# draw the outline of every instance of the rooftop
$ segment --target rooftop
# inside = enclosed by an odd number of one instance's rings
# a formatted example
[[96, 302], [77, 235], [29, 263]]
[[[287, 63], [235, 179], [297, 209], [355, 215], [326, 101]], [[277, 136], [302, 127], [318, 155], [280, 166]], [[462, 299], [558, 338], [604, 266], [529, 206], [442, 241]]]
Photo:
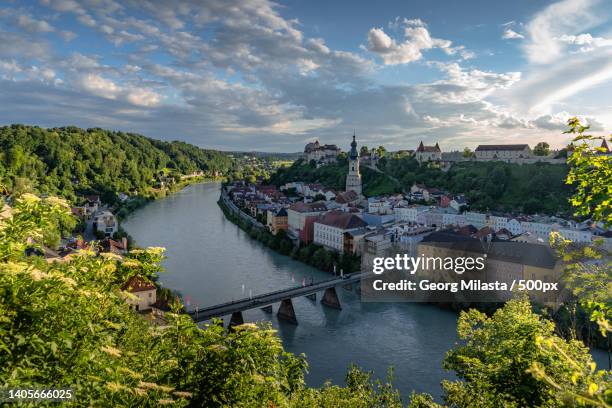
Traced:
[[355, 214], [347, 213], [340, 211], [331, 211], [322, 216], [319, 220], [316, 221], [317, 223], [341, 229], [346, 230], [350, 229], [363, 228], [368, 224]]
[[479, 145], [476, 149], [476, 151], [498, 151], [500, 150], [505, 151], [521, 151], [529, 148], [528, 144], [510, 144], [504, 145], [501, 144], [497, 145]]
[[151, 290], [155, 290], [156, 286], [149, 280], [141, 276], [133, 276], [122, 286], [122, 290], [124, 290], [132, 293], [146, 291]]

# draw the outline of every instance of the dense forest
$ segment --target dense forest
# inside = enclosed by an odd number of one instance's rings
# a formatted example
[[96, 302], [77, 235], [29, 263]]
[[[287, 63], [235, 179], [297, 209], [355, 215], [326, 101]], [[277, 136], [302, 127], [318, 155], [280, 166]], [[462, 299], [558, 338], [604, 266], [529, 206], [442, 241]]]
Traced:
[[[567, 215], [570, 211], [569, 198], [573, 189], [564, 182], [567, 175], [567, 166], [543, 163], [522, 165], [497, 162], [470, 162], [456, 163], [447, 171], [425, 164], [421, 165], [410, 155], [401, 155], [395, 154], [382, 158], [377, 165], [381, 173], [361, 165], [365, 195], [370, 196], [408, 190], [415, 183], [420, 183], [445, 190], [455, 194], [465, 194], [472, 209], [477, 210], [520, 211], [527, 213], [539, 213]], [[278, 185], [291, 181], [319, 182], [332, 188], [343, 190], [348, 167], [346, 157], [341, 156], [337, 163], [316, 168], [315, 164], [297, 161], [290, 167], [283, 168], [271, 177], [271, 182]]]
[[68, 127], [46, 129], [34, 126], [13, 125], [0, 128], [0, 178], [9, 190], [18, 192], [31, 191], [41, 194], [59, 195], [72, 201], [79, 195], [90, 193], [101, 193], [106, 202], [112, 202], [116, 194], [122, 192], [150, 196], [161, 181], [170, 178], [180, 179], [180, 175], [187, 175], [201, 172], [205, 176], [212, 177], [219, 173], [228, 174], [236, 164], [226, 153], [204, 149], [179, 141], [168, 142], [151, 139], [137, 134], [112, 131], [97, 128], [87, 129]]

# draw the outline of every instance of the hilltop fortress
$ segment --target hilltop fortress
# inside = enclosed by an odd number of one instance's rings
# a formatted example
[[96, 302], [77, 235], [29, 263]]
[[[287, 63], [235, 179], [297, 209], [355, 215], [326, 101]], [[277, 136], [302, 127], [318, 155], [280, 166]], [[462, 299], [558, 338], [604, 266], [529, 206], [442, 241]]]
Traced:
[[[432, 162], [447, 166], [455, 162], [470, 161], [486, 162], [493, 161], [521, 164], [530, 164], [541, 162], [556, 164], [564, 164], [567, 158], [558, 156], [559, 151], [553, 150], [547, 155], [543, 156], [535, 154], [528, 144], [479, 144], [474, 151], [467, 154], [459, 150], [444, 152], [438, 142], [433, 145], [425, 145], [422, 140], [415, 150], [401, 150], [397, 152], [411, 154], [421, 163]], [[321, 144], [317, 141], [306, 144], [302, 158], [308, 161], [315, 161], [318, 166], [335, 162], [342, 150], [335, 145]], [[604, 141], [600, 147], [606, 151], [601, 154], [611, 155], [612, 151]], [[370, 157], [370, 153], [366, 152], [364, 157]], [[573, 154], [570, 148], [568, 155]], [[372, 152], [376, 153], [374, 148]]]

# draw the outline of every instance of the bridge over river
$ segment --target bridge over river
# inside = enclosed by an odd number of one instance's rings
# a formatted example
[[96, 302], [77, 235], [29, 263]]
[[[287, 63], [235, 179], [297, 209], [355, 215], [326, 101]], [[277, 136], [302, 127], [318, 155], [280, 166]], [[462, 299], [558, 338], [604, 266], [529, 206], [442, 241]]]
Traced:
[[278, 318], [295, 324], [298, 323], [291, 299], [296, 297], [305, 296], [315, 301], [317, 292], [324, 291], [321, 301], [322, 305], [338, 309], [342, 309], [336, 291], [336, 286], [344, 286], [352, 290], [352, 284], [359, 282], [366, 274], [359, 271], [330, 279], [258, 295], [246, 298], [186, 312], [197, 322], [205, 321], [213, 318], [231, 315], [230, 326], [244, 323], [242, 312], [250, 309], [259, 308], [271, 314], [273, 303], [281, 302], [277, 314]]

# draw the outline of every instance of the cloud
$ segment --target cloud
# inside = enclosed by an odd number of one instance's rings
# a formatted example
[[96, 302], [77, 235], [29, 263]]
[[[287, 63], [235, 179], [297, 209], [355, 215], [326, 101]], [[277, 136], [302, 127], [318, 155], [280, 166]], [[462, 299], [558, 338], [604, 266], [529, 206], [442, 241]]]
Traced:
[[521, 34], [509, 28], [507, 28], [502, 35], [502, 39], [522, 39], [526, 38]]
[[565, 0], [552, 4], [536, 14], [532, 20], [526, 25], [528, 40], [525, 45], [525, 51], [530, 62], [538, 64], [550, 63], [562, 55], [563, 49], [560, 42], [555, 39], [565, 35], [572, 35], [590, 28], [602, 22], [603, 18], [591, 10], [598, 2], [597, 0]]
[[577, 35], [567, 35], [565, 34], [558, 38], [557, 40], [566, 44], [575, 45], [581, 46], [579, 51], [584, 52], [588, 52], [600, 47], [607, 47], [612, 46], [612, 39], [600, 37], [594, 37], [588, 33], [585, 33]]
[[[566, 112], [557, 112], [559, 113], [543, 115], [530, 122], [533, 126], [543, 129], [559, 131], [564, 131], [568, 129], [567, 122], [571, 117], [576, 116]], [[604, 128], [602, 123], [591, 117], [578, 116], [582, 123], [590, 126], [590, 130], [595, 131], [603, 131]]]
[[43, 20], [34, 20], [31, 16], [27, 15], [20, 15], [17, 19], [17, 24], [26, 30], [31, 32], [35, 32], [48, 33], [56, 30], [47, 22]]
[[77, 36], [77, 34], [71, 31], [66, 30], [62, 30], [59, 34], [60, 34], [64, 41], [69, 42], [76, 38]]
[[127, 101], [132, 104], [145, 107], [156, 106], [160, 104], [162, 98], [159, 94], [150, 89], [144, 88], [140, 88], [133, 86], [123, 86], [118, 84], [112, 80], [97, 74], [86, 74], [78, 78], [75, 85], [95, 96], [114, 100], [119, 98]]
[[368, 31], [368, 37], [367, 50], [381, 57], [385, 65], [390, 65], [405, 64], [422, 59], [422, 51], [437, 48], [441, 49], [448, 54], [452, 55], [458, 52], [466, 59], [470, 58], [474, 55], [465, 51], [463, 47], [452, 47], [452, 41], [441, 39], [431, 37], [429, 31], [425, 25], [420, 19], [412, 20], [404, 19], [401, 23], [397, 20], [390, 25], [394, 27], [401, 25], [404, 30], [404, 41], [399, 43], [388, 35], [382, 28], [373, 28]]
[[[308, 38], [299, 21], [282, 16], [291, 11], [267, 0], [216, 0], [179, 2], [90, 0], [41, 0], [50, 9], [32, 10], [31, 18], [40, 21], [52, 12], [53, 22], [74, 19], [70, 34], [58, 30], [52, 36], [15, 25], [15, 31], [0, 33], [0, 104], [11, 108], [0, 111], [0, 121], [60, 125], [68, 122], [87, 127], [100, 126], [139, 132], [159, 138], [180, 138], [202, 146], [296, 152], [304, 141], [315, 136], [343, 147], [356, 127], [361, 143], [384, 144], [391, 148], [414, 148], [421, 138], [443, 141], [447, 147], [481, 143], [484, 135], [493, 142], [527, 142], [531, 138], [560, 133], [554, 112], [571, 109], [554, 107], [545, 112], [523, 112], [512, 103], [536, 104], [563, 87], [553, 80], [549, 85], [544, 74], [565, 75], [543, 64], [541, 77], [528, 63], [524, 72], [499, 72], [463, 62], [475, 53], [446, 39], [433, 37], [424, 20], [397, 18], [384, 28], [371, 28], [366, 45], [356, 51], [334, 47], [322, 37]], [[421, 65], [439, 69], [433, 79], [413, 84], [381, 82], [381, 65], [399, 65], [421, 60], [433, 49], [448, 62], [427, 62]], [[574, 50], [600, 41], [598, 36], [580, 37], [583, 31], [563, 31], [551, 26], [549, 33], [562, 50]], [[95, 53], [81, 43], [92, 35], [101, 43]], [[516, 22], [503, 27], [527, 37], [531, 35]], [[606, 59], [594, 60], [595, 53], [582, 53], [599, 68]], [[57, 39], [72, 40], [77, 33], [83, 41], [58, 44]], [[565, 62], [554, 61], [555, 67], [567, 66]]]

